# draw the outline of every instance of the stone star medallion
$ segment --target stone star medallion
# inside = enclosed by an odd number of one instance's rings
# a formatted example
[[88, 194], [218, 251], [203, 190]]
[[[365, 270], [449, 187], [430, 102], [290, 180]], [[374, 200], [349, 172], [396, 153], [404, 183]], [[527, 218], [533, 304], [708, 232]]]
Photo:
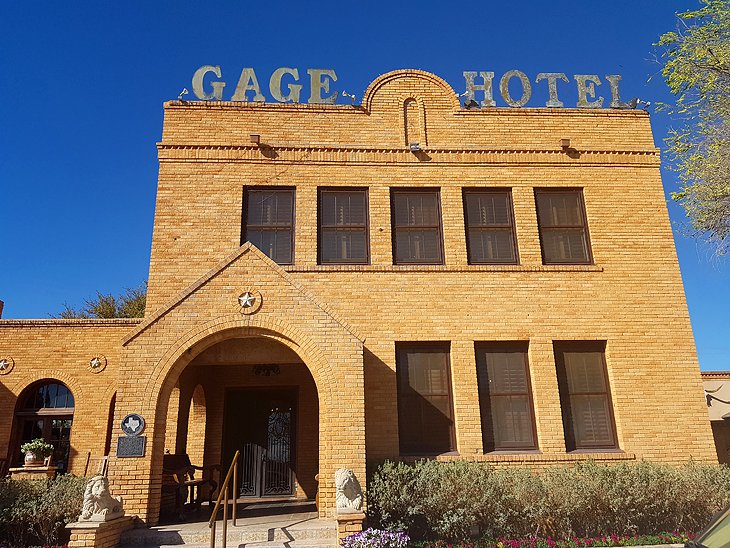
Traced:
[[249, 308], [255, 304], [256, 298], [251, 292], [246, 292], [239, 297], [239, 304], [244, 308]]
[[245, 315], [250, 315], [258, 312], [262, 305], [262, 296], [260, 292], [254, 289], [249, 289], [241, 293], [237, 298], [241, 313]]
[[14, 362], [13, 358], [7, 356], [0, 359], [0, 375], [5, 375], [11, 372], [14, 366]]
[[107, 358], [103, 355], [99, 354], [91, 358], [89, 362], [89, 368], [91, 372], [95, 373], [99, 373], [104, 370], [107, 364]]

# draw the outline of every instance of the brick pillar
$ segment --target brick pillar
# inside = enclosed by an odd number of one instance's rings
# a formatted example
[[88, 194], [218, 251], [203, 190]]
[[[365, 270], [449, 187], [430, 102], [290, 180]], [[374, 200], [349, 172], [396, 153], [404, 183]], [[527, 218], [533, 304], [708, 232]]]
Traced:
[[66, 528], [70, 530], [71, 536], [69, 544], [69, 548], [115, 548], [119, 543], [122, 533], [132, 528], [134, 516], [124, 516], [113, 520], [105, 522], [77, 522], [68, 524]]
[[338, 545], [342, 544], [342, 540], [351, 535], [362, 531], [363, 522], [365, 518], [365, 514], [360, 512], [356, 513], [352, 513], [338, 514], [336, 517], [337, 523]]

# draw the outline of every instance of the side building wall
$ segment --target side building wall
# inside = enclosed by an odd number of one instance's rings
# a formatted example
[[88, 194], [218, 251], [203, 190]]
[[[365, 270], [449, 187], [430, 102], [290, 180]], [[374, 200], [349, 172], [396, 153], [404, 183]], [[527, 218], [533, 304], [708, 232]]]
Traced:
[[[80, 476], [84, 473], [88, 453], [92, 453], [90, 467], [97, 467], [99, 457], [103, 457], [108, 434], [110, 405], [117, 388], [118, 375], [122, 367], [120, 362], [122, 337], [138, 324], [140, 320], [0, 320], [0, 357], [12, 358], [13, 366], [7, 374], [0, 375], [0, 416], [5, 417], [0, 423], [0, 459], [10, 452], [18, 400], [24, 390], [38, 381], [47, 380], [58, 380], [69, 388], [75, 400], [75, 406], [70, 440], [71, 446], [69, 471]], [[103, 357], [103, 369], [96, 373], [89, 363], [94, 357]], [[16, 465], [16, 455], [8, 455], [10, 466]]]

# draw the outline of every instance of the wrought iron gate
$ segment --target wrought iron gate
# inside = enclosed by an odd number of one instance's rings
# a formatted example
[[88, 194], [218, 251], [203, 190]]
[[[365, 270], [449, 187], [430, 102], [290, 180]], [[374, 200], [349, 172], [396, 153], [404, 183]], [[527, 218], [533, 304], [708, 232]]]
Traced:
[[237, 421], [239, 426], [236, 430], [241, 437], [232, 444], [241, 449], [239, 496], [246, 497], [285, 496], [294, 494], [294, 394], [253, 390], [235, 393], [237, 398], [252, 398], [244, 403], [231, 406], [246, 414], [238, 414]]

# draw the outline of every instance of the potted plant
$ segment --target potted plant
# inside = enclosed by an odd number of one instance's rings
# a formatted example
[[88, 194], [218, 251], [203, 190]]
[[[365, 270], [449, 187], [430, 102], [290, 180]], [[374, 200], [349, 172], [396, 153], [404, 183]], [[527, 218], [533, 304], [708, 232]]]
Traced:
[[22, 451], [25, 455], [24, 462], [24, 466], [42, 466], [45, 459], [53, 454], [54, 450], [54, 446], [51, 444], [46, 442], [41, 438], [37, 438], [20, 446]]

